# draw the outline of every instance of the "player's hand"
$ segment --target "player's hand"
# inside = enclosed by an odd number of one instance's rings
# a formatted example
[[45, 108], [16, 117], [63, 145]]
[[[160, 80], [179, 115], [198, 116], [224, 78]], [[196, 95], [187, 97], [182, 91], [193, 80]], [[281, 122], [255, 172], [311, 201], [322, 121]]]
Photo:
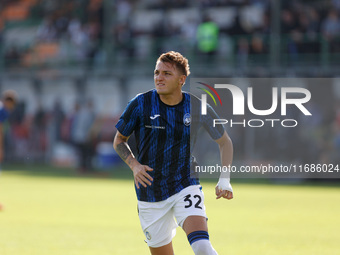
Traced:
[[216, 186], [215, 190], [216, 192], [216, 199], [220, 199], [222, 197], [229, 200], [233, 198], [233, 192], [231, 192], [227, 190], [221, 190]]
[[139, 189], [141, 184], [144, 187], [150, 186], [152, 184], [153, 178], [146, 172], [149, 171], [153, 171], [153, 169], [146, 165], [138, 165], [132, 169], [133, 171], [134, 178], [137, 189]]
[[222, 197], [229, 200], [233, 198], [233, 190], [231, 185], [230, 182], [225, 179], [220, 179], [218, 183], [215, 188], [216, 198], [216, 199], [220, 199]]

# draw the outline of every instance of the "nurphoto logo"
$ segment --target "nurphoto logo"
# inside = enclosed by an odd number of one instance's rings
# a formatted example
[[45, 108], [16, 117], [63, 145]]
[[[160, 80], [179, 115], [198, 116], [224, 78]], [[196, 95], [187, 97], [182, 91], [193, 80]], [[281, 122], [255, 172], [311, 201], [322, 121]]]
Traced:
[[[299, 87], [271, 87], [271, 106], [266, 109], [257, 109], [254, 105], [254, 96], [253, 87], [248, 87], [246, 95], [244, 93], [238, 86], [230, 84], [214, 84], [213, 86], [202, 82], [196, 82], [206, 87], [207, 88], [196, 87], [206, 93], [201, 94], [201, 115], [207, 115], [207, 106], [208, 108], [207, 98], [208, 94], [217, 107], [217, 103], [215, 97], [216, 96], [220, 103], [220, 107], [223, 107], [223, 103], [221, 97], [222, 93], [229, 93], [232, 97], [232, 116], [245, 116], [245, 106], [247, 106], [247, 110], [252, 114], [256, 116], [266, 116], [265, 120], [257, 118], [239, 120], [227, 119], [213, 119], [213, 126], [228, 124], [232, 127], [236, 125], [240, 125], [244, 127], [262, 127], [267, 124], [274, 128], [276, 124], [280, 124], [283, 127], [296, 127], [298, 124], [298, 120], [290, 118], [270, 118], [279, 108], [281, 117], [287, 116], [287, 106], [292, 106], [297, 108], [304, 116], [312, 116], [311, 112], [307, 109], [306, 105], [311, 99], [311, 93], [308, 89]], [[220, 89], [218, 93], [216, 89]], [[213, 92], [211, 93], [208, 89], [209, 89]], [[279, 102], [279, 97], [280, 99], [280, 105]]]

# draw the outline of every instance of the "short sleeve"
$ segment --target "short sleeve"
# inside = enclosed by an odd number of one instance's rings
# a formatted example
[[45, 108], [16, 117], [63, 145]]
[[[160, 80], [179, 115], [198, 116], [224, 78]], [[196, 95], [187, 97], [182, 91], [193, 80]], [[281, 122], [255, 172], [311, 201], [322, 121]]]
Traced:
[[207, 115], [202, 115], [202, 123], [204, 128], [209, 134], [213, 140], [216, 140], [222, 137], [225, 131], [223, 125], [216, 125], [214, 128], [213, 124], [213, 120], [216, 119], [221, 119], [210, 105], [207, 105]]
[[128, 137], [132, 134], [138, 124], [140, 115], [139, 112], [138, 101], [138, 97], [135, 97], [129, 102], [127, 106], [116, 125], [117, 130], [123, 135]]

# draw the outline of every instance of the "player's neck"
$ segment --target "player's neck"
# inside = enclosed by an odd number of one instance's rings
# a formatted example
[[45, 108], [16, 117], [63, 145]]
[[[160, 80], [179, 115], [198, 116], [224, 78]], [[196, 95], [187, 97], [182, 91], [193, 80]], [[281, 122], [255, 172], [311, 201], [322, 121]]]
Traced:
[[160, 99], [164, 104], [172, 106], [175, 105], [179, 104], [182, 101], [183, 97], [182, 91], [180, 90], [181, 91], [172, 94], [166, 95], [159, 95]]

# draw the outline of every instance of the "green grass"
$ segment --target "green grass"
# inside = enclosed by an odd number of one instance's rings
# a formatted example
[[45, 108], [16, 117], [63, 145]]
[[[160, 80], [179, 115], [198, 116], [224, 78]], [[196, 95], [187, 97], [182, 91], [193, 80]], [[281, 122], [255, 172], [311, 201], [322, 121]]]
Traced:
[[[1, 172], [0, 180], [0, 201], [5, 207], [0, 213], [0, 255], [112, 255], [149, 254], [139, 223], [136, 207], [136, 199], [130, 173], [119, 170], [110, 174], [106, 178], [95, 176], [90, 177], [78, 176], [71, 170], [42, 167], [19, 170], [15, 168]], [[214, 196], [214, 182], [202, 182], [205, 195], [211, 241], [219, 254], [256, 254], [267, 255], [278, 254], [286, 255], [294, 254], [309, 255], [316, 254], [329, 255], [340, 254], [339, 244], [340, 218], [340, 187], [333, 186], [287, 185], [278, 185], [247, 183], [238, 182], [233, 184], [235, 199], [231, 201], [216, 200]], [[175, 254], [193, 254], [182, 230], [178, 228], [174, 241]]]

